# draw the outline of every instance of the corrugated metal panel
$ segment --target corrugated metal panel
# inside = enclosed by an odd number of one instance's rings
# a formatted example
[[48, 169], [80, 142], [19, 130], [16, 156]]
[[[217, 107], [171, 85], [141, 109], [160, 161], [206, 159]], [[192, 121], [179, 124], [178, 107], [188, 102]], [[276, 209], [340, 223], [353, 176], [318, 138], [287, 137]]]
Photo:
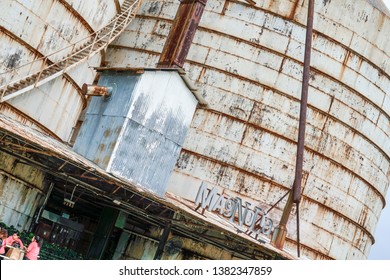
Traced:
[[99, 85], [104, 86], [113, 87], [113, 92], [110, 98], [105, 100], [101, 98], [92, 98], [91, 102], [87, 111], [92, 113], [90, 114], [95, 114], [111, 116], [116, 116], [127, 117], [133, 102], [133, 97], [136, 87], [139, 82], [140, 76], [127, 73], [116, 72], [112, 71], [107, 71], [102, 74], [99, 81]]
[[183, 145], [187, 131], [192, 119], [195, 106], [197, 101], [176, 71], [147, 71], [142, 75], [142, 79], [133, 97], [132, 104], [129, 112], [128, 117], [148, 128], [164, 135], [169, 139], [179, 145]]
[[106, 170], [109, 164], [120, 133], [125, 122], [125, 118], [118, 116], [106, 116], [87, 114], [78, 136], [74, 145], [74, 150], [88, 159], [94, 162], [99, 166]]
[[111, 165], [108, 171], [120, 177], [128, 179], [161, 195], [165, 194], [166, 185], [179, 155], [181, 148], [179, 145], [169, 139], [164, 135], [149, 129], [132, 120], [128, 120], [122, 133], [120, 139], [118, 139], [118, 145], [113, 156]]
[[74, 146], [75, 151], [83, 155], [108, 171], [118, 176], [132, 181], [155, 192], [160, 195], [164, 194], [167, 182], [176, 162], [190, 125], [197, 101], [176, 71], [147, 71], [141, 75], [126, 72], [104, 71], [98, 85], [111, 87], [115, 90], [109, 98], [93, 97], [88, 108], [84, 122]]
[[114, 88], [111, 98], [106, 99], [99, 97], [93, 97], [89, 105], [84, 122], [74, 145], [74, 150], [97, 164], [102, 168], [107, 169], [109, 164], [121, 131], [125, 123], [126, 117], [130, 108], [133, 92], [139, 80], [139, 75], [129, 75], [125, 73], [107, 72], [99, 80], [99, 85], [104, 86], [110, 86]]

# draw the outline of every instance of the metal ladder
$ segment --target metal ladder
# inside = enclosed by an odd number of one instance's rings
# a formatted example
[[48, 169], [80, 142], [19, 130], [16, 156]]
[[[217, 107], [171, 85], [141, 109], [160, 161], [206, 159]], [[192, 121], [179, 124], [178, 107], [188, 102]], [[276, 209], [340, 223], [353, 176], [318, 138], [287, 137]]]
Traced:
[[[84, 38], [68, 46], [50, 54], [1, 74], [12, 78], [12, 74], [25, 71], [29, 73], [23, 75], [23, 78], [19, 78], [11, 81], [6, 82], [0, 88], [0, 103], [4, 102], [42, 85], [69, 71], [92, 57], [99, 52], [104, 49], [123, 31], [136, 15], [137, 12], [143, 0], [125, 0], [121, 7], [121, 12], [111, 21], [104, 27]], [[62, 58], [55, 62], [50, 58], [61, 56], [61, 52], [66, 53]], [[39, 67], [38, 71], [33, 69]]]

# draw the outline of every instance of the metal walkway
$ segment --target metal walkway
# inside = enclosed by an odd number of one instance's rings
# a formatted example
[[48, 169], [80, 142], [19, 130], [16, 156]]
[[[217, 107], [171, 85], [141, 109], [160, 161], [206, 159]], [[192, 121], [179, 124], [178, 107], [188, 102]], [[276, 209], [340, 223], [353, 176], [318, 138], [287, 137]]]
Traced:
[[[9, 77], [10, 80], [0, 87], [0, 103], [4, 102], [42, 85], [69, 71], [92, 57], [99, 52], [107, 47], [128, 25], [136, 15], [142, 0], [125, 0], [121, 8], [121, 13], [119, 14], [103, 28], [72, 44], [48, 55], [1, 74]], [[15, 73], [25, 73], [22, 78], [11, 80]], [[54, 58], [61, 56], [61, 52], [65, 54], [58, 61]]]

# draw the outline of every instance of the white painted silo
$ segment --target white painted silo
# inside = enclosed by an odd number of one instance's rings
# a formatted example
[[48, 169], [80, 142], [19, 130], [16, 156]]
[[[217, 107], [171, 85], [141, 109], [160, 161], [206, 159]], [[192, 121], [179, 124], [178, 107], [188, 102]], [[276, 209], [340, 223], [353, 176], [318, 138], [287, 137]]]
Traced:
[[[1, 86], [9, 85], [34, 73], [73, 54], [93, 41], [95, 32], [106, 26], [116, 15], [124, 12], [125, 8], [120, 6], [126, 1], [126, 8], [135, 1], [129, 0], [96, 0], [85, 1], [77, 0], [59, 0], [39, 1], [7, 0], [2, 2], [2, 8], [0, 12], [0, 63], [0, 78]], [[81, 84], [86, 83], [93, 83], [96, 73], [91, 67], [100, 66], [104, 52], [98, 52], [97, 54], [79, 64], [64, 74], [27, 92], [2, 102], [2, 112], [17, 118], [31, 121], [38, 127], [52, 134], [65, 141], [69, 139], [81, 111], [86, 105], [86, 100], [81, 91]], [[70, 66], [83, 59], [74, 54], [74, 59], [66, 62], [66, 66]], [[27, 80], [18, 88], [22, 89], [34, 82]], [[40, 76], [33, 78], [39, 80]], [[53, 75], [57, 69], [53, 69]]]
[[[91, 67], [100, 66], [104, 58], [104, 50], [110, 40], [101, 38], [114, 38], [132, 17], [139, 1], [125, 0], [5, 0], [1, 1], [0, 22], [0, 113], [28, 125], [65, 142], [69, 141], [81, 111], [86, 105], [86, 99], [81, 90], [82, 83], [93, 83], [96, 73]], [[24, 164], [9, 154], [1, 153], [0, 178], [0, 221], [14, 225], [20, 229], [26, 229], [47, 191], [47, 186], [44, 182], [45, 173], [41, 170]], [[58, 67], [53, 67], [45, 72], [39, 71], [57, 63]], [[90, 46], [90, 51], [87, 57], [82, 50]]]
[[[270, 208], [293, 185], [306, 20], [308, 1], [298, 0], [256, 1], [255, 6], [240, 0], [208, 0], [184, 67], [192, 80], [200, 89], [209, 107], [197, 109], [188, 135], [171, 180], [170, 191], [191, 200], [202, 182], [232, 197], [238, 197], [264, 209]], [[351, 0], [316, 1], [309, 100], [304, 168], [303, 199], [301, 203], [301, 254], [312, 259], [366, 259], [374, 240], [375, 228], [381, 211], [385, 204], [385, 195], [389, 184], [390, 164], [389, 136], [390, 126], [390, 47], [387, 40], [390, 29], [390, 15], [381, 1]], [[146, 0], [137, 17], [126, 30], [110, 47], [107, 54], [108, 65], [112, 67], [153, 67], [157, 64], [179, 4], [176, 0], [158, 1]], [[296, 228], [294, 212], [288, 225], [287, 249], [295, 250]], [[268, 214], [275, 221], [279, 220], [285, 200]]]

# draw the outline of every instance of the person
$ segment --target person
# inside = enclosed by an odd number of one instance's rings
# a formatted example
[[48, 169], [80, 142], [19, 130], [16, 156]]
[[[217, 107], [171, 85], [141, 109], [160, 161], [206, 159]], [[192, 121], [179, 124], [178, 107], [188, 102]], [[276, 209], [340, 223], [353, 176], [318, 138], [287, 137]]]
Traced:
[[7, 231], [2, 229], [1, 231], [0, 229], [0, 260], [4, 259], [5, 252], [5, 248], [7, 236], [8, 235]]
[[25, 260], [37, 260], [39, 255], [40, 249], [42, 245], [42, 241], [40, 237], [38, 236], [33, 236], [31, 243], [28, 246], [26, 251], [26, 255], [24, 257]]
[[24, 247], [23, 243], [19, 237], [17, 233], [18, 232], [14, 232], [13, 234], [6, 239], [6, 245], [8, 245], [16, 248], [23, 249], [24, 249]]

